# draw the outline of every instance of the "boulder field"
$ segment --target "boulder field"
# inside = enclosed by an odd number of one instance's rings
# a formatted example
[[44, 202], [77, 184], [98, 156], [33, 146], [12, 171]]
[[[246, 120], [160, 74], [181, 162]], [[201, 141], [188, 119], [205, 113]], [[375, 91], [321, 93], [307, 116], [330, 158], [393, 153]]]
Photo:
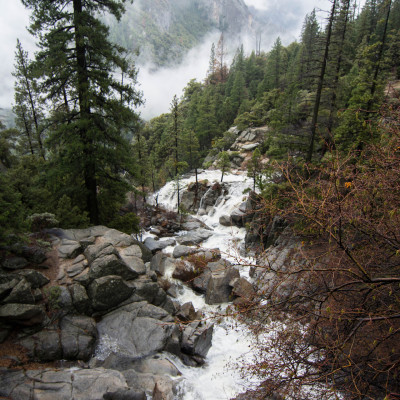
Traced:
[[13, 399], [173, 399], [181, 378], [180, 373], [165, 354], [172, 353], [189, 366], [202, 366], [212, 343], [213, 323], [204, 319], [202, 313], [194, 309], [192, 303], [180, 304], [176, 299], [180, 284], [168, 281], [166, 271], [171, 271], [173, 276], [204, 295], [208, 304], [217, 304], [233, 300], [248, 301], [254, 294], [253, 288], [230, 263], [222, 259], [218, 250], [203, 250], [198, 245], [213, 233], [201, 223], [192, 218], [185, 222], [187, 233], [178, 237], [178, 245], [173, 238], [167, 240], [167, 246], [175, 246], [172, 257], [160, 252], [164, 245], [162, 238], [146, 239], [143, 243], [124, 233], [102, 226], [71, 230], [53, 229], [47, 232], [52, 245], [46, 248], [39, 245], [14, 245], [2, 251], [0, 278], [0, 396]]

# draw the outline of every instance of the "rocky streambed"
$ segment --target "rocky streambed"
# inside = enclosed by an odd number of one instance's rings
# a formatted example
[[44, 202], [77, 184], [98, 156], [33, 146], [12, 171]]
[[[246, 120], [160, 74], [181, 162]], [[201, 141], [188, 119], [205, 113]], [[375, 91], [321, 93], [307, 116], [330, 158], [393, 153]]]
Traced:
[[[239, 260], [244, 261], [240, 251], [245, 235], [244, 225], [249, 214], [249, 205], [242, 192], [252, 184], [244, 175], [229, 174], [224, 185], [213, 183], [221, 176], [215, 171], [206, 171], [201, 178], [206, 189], [197, 206], [198, 216], [181, 217], [174, 213], [176, 192], [167, 185], [158, 195], [158, 203], [171, 211], [153, 210], [143, 242], [115, 230], [100, 226], [82, 230], [66, 230], [54, 229], [49, 232], [53, 247], [47, 252], [38, 246], [12, 249], [2, 261], [0, 279], [0, 338], [1, 342], [0, 365], [0, 396], [16, 399], [230, 399], [245, 389], [234, 363], [249, 350], [251, 338], [244, 328], [233, 330], [229, 319], [214, 318], [216, 314], [223, 314], [229, 303], [249, 301], [255, 293], [248, 277], [248, 269], [238, 267]], [[194, 178], [188, 178], [184, 184], [189, 187]]]

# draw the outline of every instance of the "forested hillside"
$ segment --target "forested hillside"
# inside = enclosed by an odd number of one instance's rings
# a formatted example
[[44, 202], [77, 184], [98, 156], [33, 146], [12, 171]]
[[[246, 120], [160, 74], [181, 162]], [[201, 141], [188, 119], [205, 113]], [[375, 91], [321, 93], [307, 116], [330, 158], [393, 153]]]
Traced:
[[190, 1], [186, 0], [172, 1], [149, 0], [145, 1], [136, 1], [132, 4], [126, 4], [126, 12], [120, 22], [112, 18], [107, 18], [110, 28], [110, 36], [113, 41], [123, 46], [132, 54], [138, 52], [137, 60], [139, 64], [152, 63], [156, 67], [178, 65], [188, 50], [201, 43], [206, 35], [218, 30], [223, 31], [228, 35], [230, 43], [236, 42], [242, 36], [249, 35], [254, 36], [259, 25], [243, 1], [236, 0], [232, 1], [198, 0]]
[[[268, 125], [269, 133], [257, 151], [265, 158], [280, 159], [291, 155], [300, 160], [319, 161], [333, 148], [344, 150], [362, 149], [364, 144], [375, 137], [380, 108], [387, 93], [387, 84], [398, 79], [400, 10], [399, 1], [368, 1], [360, 14], [356, 16], [353, 1], [334, 1], [325, 25], [320, 27], [314, 10], [305, 18], [301, 38], [285, 48], [278, 37], [271, 51], [247, 54], [243, 46], [238, 49], [231, 65], [227, 66], [226, 41], [223, 33], [211, 49], [208, 76], [204, 82], [189, 81], [181, 98], [171, 99], [171, 111], [145, 123], [127, 110], [119, 114], [119, 120], [107, 118], [107, 113], [116, 111], [119, 98], [122, 108], [126, 102], [138, 103], [140, 99], [134, 88], [135, 70], [122, 59], [115, 59], [108, 55], [92, 59], [93, 66], [87, 79], [93, 79], [93, 105], [89, 113], [99, 119], [95, 124], [106, 134], [100, 141], [98, 135], [89, 150], [99, 159], [91, 166], [87, 156], [77, 157], [86, 139], [75, 140], [69, 133], [73, 127], [79, 131], [81, 114], [75, 111], [78, 98], [79, 74], [62, 49], [74, 37], [40, 36], [40, 25], [32, 25], [45, 46], [35, 61], [31, 61], [19, 42], [16, 51], [16, 87], [14, 112], [17, 116], [17, 128], [2, 132], [2, 178], [8, 190], [2, 195], [3, 201], [14, 209], [10, 222], [3, 226], [18, 227], [17, 221], [32, 213], [57, 210], [61, 201], [79, 209], [79, 214], [89, 212], [92, 221], [110, 222], [124, 201], [124, 193], [133, 187], [137, 193], [156, 189], [175, 176], [201, 166], [207, 155], [209, 163], [214, 161], [220, 153], [229, 149], [234, 140], [228, 129], [234, 124], [240, 129]], [[98, 47], [100, 36], [106, 43], [107, 27], [93, 28], [93, 47], [88, 47], [88, 55]], [[120, 81], [99, 72], [111, 67], [110, 62], [122, 69]], [[98, 199], [99, 212], [95, 211], [94, 201], [89, 208], [87, 189]], [[82, 167], [87, 169], [83, 186], [78, 172]], [[103, 180], [106, 186], [95, 195], [95, 181], [97, 188]], [[108, 81], [115, 92], [101, 90]], [[62, 62], [66, 66], [55, 71], [54, 65]], [[105, 103], [101, 96], [109, 96], [111, 103]], [[35, 67], [44, 61], [46, 69]], [[113, 44], [109, 51], [121, 50]]]
[[[378, 111], [387, 93], [387, 85], [398, 78], [400, 9], [398, 0], [392, 3], [368, 1], [360, 15], [354, 15], [353, 1], [336, 1], [332, 6], [325, 27], [319, 26], [315, 11], [306, 16], [300, 40], [284, 47], [278, 37], [270, 53], [246, 55], [244, 47], [239, 48], [230, 67], [226, 63], [226, 52], [223, 35], [211, 50], [209, 72], [205, 82], [190, 81], [181, 99], [175, 99], [171, 105], [171, 113], [159, 116], [143, 126], [143, 130], [135, 140], [146, 142], [149, 167], [155, 169], [151, 176], [158, 176], [156, 186], [174, 176], [174, 162], [185, 162], [187, 166], [182, 171], [199, 167], [212, 146], [214, 153], [228, 149], [233, 142], [227, 131], [234, 124], [240, 129], [268, 125], [270, 131], [260, 150], [262, 154], [275, 159], [286, 158], [287, 154], [299, 157], [308, 161], [320, 160], [332, 146], [345, 150], [360, 147], [374, 136], [373, 126], [379, 119]], [[171, 140], [171, 135], [176, 135], [179, 141]], [[174, 150], [177, 142], [179, 151]]]

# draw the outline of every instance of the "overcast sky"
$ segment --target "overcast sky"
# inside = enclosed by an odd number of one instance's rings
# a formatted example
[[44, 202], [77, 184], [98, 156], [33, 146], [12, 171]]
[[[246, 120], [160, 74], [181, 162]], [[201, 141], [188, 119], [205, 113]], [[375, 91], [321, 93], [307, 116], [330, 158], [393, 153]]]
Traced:
[[[165, 69], [156, 74], [151, 74], [147, 68], [143, 68], [139, 76], [139, 81], [144, 92], [148, 110], [143, 111], [143, 116], [147, 118], [168, 110], [169, 104], [174, 94], [180, 95], [182, 89], [191, 78], [203, 79], [207, 71], [210, 43], [216, 39], [210, 35], [203, 44], [189, 54], [181, 66], [173, 70]], [[32, 57], [35, 49], [34, 39], [27, 32], [26, 27], [29, 23], [29, 14], [18, 0], [0, 0], [0, 58], [0, 108], [10, 108], [13, 101], [13, 86], [14, 80], [11, 74], [14, 68], [14, 56], [17, 38], [21, 40], [23, 47]], [[305, 15], [315, 7], [319, 9], [327, 10], [331, 7], [329, 0], [244, 0], [247, 5], [268, 11], [277, 16], [282, 15], [283, 19], [291, 21], [289, 30], [287, 38], [298, 38]], [[321, 15], [321, 22], [324, 15]]]

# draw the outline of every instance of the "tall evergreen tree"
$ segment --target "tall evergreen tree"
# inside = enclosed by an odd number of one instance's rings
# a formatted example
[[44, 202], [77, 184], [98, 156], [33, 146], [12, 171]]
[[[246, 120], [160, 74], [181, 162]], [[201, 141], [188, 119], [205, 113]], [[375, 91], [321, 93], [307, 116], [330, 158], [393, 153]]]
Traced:
[[[58, 169], [58, 176], [63, 176], [63, 184], [60, 190], [69, 190], [79, 194], [77, 201], [84, 202], [85, 206], [79, 205], [88, 211], [91, 222], [97, 224], [100, 219], [99, 203], [106, 204], [99, 196], [113, 195], [115, 201], [122, 200], [127, 187], [122, 177], [122, 173], [131, 170], [130, 161], [129, 146], [123, 132], [136, 116], [129, 106], [140, 103], [140, 96], [133, 86], [136, 76], [122, 56], [123, 49], [111, 43], [108, 38], [108, 28], [99, 20], [99, 13], [108, 12], [119, 19], [124, 10], [123, 6], [124, 0], [22, 0], [23, 5], [32, 10], [32, 22], [29, 30], [39, 39], [40, 51], [37, 55], [37, 61], [42, 67], [43, 89], [52, 104], [53, 125], [50, 136], [54, 160], [54, 168]], [[130, 82], [123, 83], [114, 77], [118, 71], [130, 75]]]
[[32, 68], [32, 62], [29, 60], [27, 52], [23, 50], [21, 42], [17, 39], [17, 44], [15, 56], [16, 59], [15, 70], [13, 74], [16, 79], [15, 86], [15, 103], [13, 110], [16, 116], [16, 122], [17, 126], [23, 133], [23, 137], [20, 144], [21, 148], [28, 147], [31, 154], [39, 154], [44, 160], [45, 154], [42, 135], [43, 133], [42, 119], [43, 121], [43, 111], [40, 104], [40, 100], [36, 82]]
[[311, 125], [311, 138], [306, 160], [309, 162], [311, 161], [314, 149], [314, 144], [317, 128], [318, 119], [321, 97], [323, 87], [324, 83], [327, 62], [329, 55], [330, 45], [332, 32], [332, 28], [336, 10], [337, 2], [339, 0], [333, 0], [329, 19], [327, 29], [326, 37], [325, 42], [325, 46], [322, 63], [318, 79], [318, 85], [314, 104], [313, 115]]

